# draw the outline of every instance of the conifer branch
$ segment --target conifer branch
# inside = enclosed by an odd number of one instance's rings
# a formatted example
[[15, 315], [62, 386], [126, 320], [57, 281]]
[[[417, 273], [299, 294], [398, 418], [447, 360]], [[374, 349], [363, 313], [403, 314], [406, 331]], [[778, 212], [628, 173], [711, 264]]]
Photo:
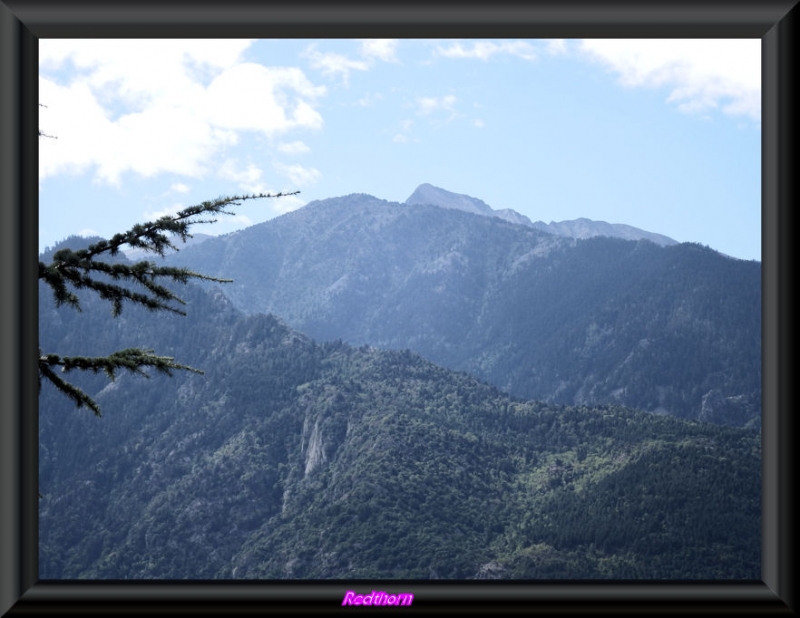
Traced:
[[[186, 284], [191, 278], [222, 283], [232, 281], [198, 273], [185, 268], [161, 266], [146, 260], [130, 263], [110, 263], [94, 259], [105, 253], [115, 256], [124, 244], [164, 256], [169, 249], [179, 251], [168, 235], [177, 236], [184, 242], [191, 237], [188, 230], [193, 224], [213, 222], [217, 219], [196, 219], [205, 213], [230, 214], [225, 208], [250, 199], [285, 197], [300, 193], [296, 191], [291, 193], [263, 194], [222, 197], [186, 208], [173, 215], [168, 215], [151, 222], [135, 225], [129, 230], [80, 250], [62, 249], [55, 253], [50, 264], [39, 262], [39, 279], [51, 288], [57, 306], [68, 305], [81, 312], [80, 299], [73, 290], [89, 289], [112, 303], [112, 316], [119, 316], [125, 301], [140, 305], [152, 311], [162, 310], [184, 315], [184, 311], [170, 304], [174, 302], [185, 305], [185, 301], [158, 280]], [[158, 356], [151, 350], [128, 348], [103, 357], [62, 357], [56, 354], [39, 354], [39, 387], [44, 377], [80, 407], [89, 407], [97, 416], [101, 416], [99, 406], [87, 393], [66, 381], [54, 369], [59, 366], [61, 374], [77, 369], [91, 371], [96, 374], [102, 371], [113, 381], [121, 369], [147, 377], [146, 366], [171, 376], [174, 368], [203, 374], [201, 370], [174, 362], [172, 357]], [[128, 285], [140, 285], [145, 291], [131, 290]]]
[[94, 413], [98, 417], [102, 416], [98, 404], [81, 389], [64, 380], [53, 371], [46, 362], [43, 363], [41, 357], [39, 360], [39, 390], [41, 390], [41, 380], [43, 376], [55, 386], [60, 391], [72, 400], [78, 408], [85, 406], [90, 408]]
[[117, 234], [107, 241], [103, 240], [83, 250], [75, 252], [80, 259], [90, 259], [99, 254], [107, 251], [112, 255], [116, 255], [122, 245], [127, 244], [134, 248], [139, 248], [164, 256], [167, 249], [179, 250], [163, 232], [169, 232], [180, 237], [184, 242], [193, 236], [188, 232], [190, 226], [203, 223], [214, 223], [217, 219], [198, 220], [192, 221], [191, 218], [207, 213], [222, 214], [234, 214], [224, 208], [233, 205], [240, 205], [244, 200], [285, 197], [300, 194], [299, 190], [287, 193], [263, 194], [265, 193], [247, 195], [222, 197], [186, 208], [173, 215], [166, 215], [154, 221], [135, 225], [126, 232]]
[[[82, 250], [61, 249], [55, 253], [51, 264], [39, 263], [39, 278], [51, 287], [57, 307], [66, 304], [80, 311], [79, 297], [67, 288], [69, 284], [75, 289], [90, 289], [98, 293], [102, 298], [111, 302], [113, 316], [119, 315], [126, 300], [153, 310], [165, 310], [183, 315], [184, 312], [168, 304], [168, 300], [186, 304], [180, 298], [167, 288], [155, 282], [157, 278], [164, 278], [185, 285], [191, 278], [223, 283], [232, 281], [196, 273], [186, 268], [158, 266], [151, 262], [144, 260], [132, 264], [110, 264], [94, 259], [105, 252], [114, 257], [124, 244], [155, 253], [163, 257], [168, 249], [178, 250], [167, 234], [178, 235], [184, 243], [190, 237], [189, 228], [194, 224], [212, 222], [216, 220], [191, 220], [204, 213], [233, 214], [224, 208], [233, 205], [240, 205], [244, 200], [266, 198], [273, 198], [296, 195], [299, 191], [289, 193], [259, 194], [224, 197], [187, 207], [175, 214], [162, 217], [155, 221], [135, 225], [126, 232], [114, 235], [110, 240], [102, 240]], [[99, 280], [91, 276], [89, 272], [102, 273], [112, 280], [140, 284], [150, 293], [135, 292], [122, 285]]]
[[147, 350], [136, 348], [130, 348], [114, 352], [106, 357], [62, 357], [56, 354], [40, 354], [38, 361], [41, 389], [41, 376], [45, 377], [75, 402], [78, 408], [86, 406], [93, 410], [96, 416], [101, 416], [99, 406], [81, 389], [67, 382], [54, 372], [53, 367], [60, 367], [61, 373], [67, 373], [75, 369], [91, 371], [96, 374], [102, 371], [114, 382], [119, 371], [124, 369], [147, 378], [151, 377], [143, 368], [150, 367], [161, 373], [172, 376], [172, 369], [186, 370], [203, 375], [202, 370], [174, 362], [173, 357], [155, 355], [154, 350]]

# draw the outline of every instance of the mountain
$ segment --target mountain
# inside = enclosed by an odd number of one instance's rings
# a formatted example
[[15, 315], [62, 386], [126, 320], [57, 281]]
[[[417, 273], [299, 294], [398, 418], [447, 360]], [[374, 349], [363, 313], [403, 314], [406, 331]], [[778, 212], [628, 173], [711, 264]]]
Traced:
[[758, 579], [760, 571], [760, 440], [756, 432], [643, 413], [613, 405], [594, 408], [551, 405], [517, 400], [470, 376], [439, 367], [410, 352], [315, 342], [271, 315], [242, 315], [217, 287], [206, 290], [191, 284], [179, 290], [189, 315], [155, 314], [127, 305], [118, 319], [111, 318], [108, 303], [81, 293], [83, 312], [55, 306], [49, 289], [40, 288], [40, 342], [44, 352], [95, 355], [130, 346], [155, 347], [156, 351], [205, 370], [204, 376], [186, 372], [144, 379], [124, 374], [112, 383], [101, 376], [70, 374], [103, 407], [102, 419], [74, 406], [45, 382], [39, 401], [39, 576], [44, 579], [431, 579], [575, 579]]
[[[761, 264], [733, 259], [696, 244], [661, 246], [644, 240], [634, 241], [599, 236], [583, 239], [554, 235], [491, 217], [433, 205], [389, 202], [362, 193], [313, 202], [298, 210], [229, 235], [212, 239], [167, 258], [169, 263], [186, 265], [197, 271], [236, 280], [225, 291], [236, 307], [248, 313], [272, 313], [318, 341], [341, 339], [350, 344], [410, 350], [451, 369], [468, 372], [517, 397], [567, 405], [618, 404], [642, 410], [731, 425], [756, 426], [760, 423]], [[457, 203], [481, 210], [482, 202], [465, 198]], [[420, 193], [430, 198], [432, 187]]]
[[647, 240], [658, 245], [667, 246], [679, 244], [675, 240], [663, 235], [645, 231], [625, 224], [612, 224], [602, 221], [594, 221], [584, 218], [580, 218], [575, 220], [545, 223], [537, 220], [532, 226], [549, 233], [569, 237], [582, 239], [600, 236], [619, 238], [627, 240]]
[[[406, 201], [405, 204], [420, 205], [433, 205], [445, 208], [450, 208], [481, 215], [488, 216], [497, 216], [497, 212], [481, 200], [465, 195], [453, 193], [426, 183], [419, 186]], [[519, 215], [523, 221], [528, 219], [525, 216]]]
[[511, 209], [495, 210], [480, 200], [466, 195], [453, 193], [426, 183], [419, 186], [406, 201], [406, 204], [426, 204], [465, 211], [470, 213], [496, 217], [517, 224], [530, 226], [551, 234], [582, 239], [601, 236], [634, 240], [648, 240], [656, 244], [666, 246], [678, 244], [675, 240], [663, 235], [645, 231], [625, 224], [612, 224], [602, 221], [595, 221], [585, 218], [567, 221], [545, 223], [541, 221], [532, 222], [529, 218]]

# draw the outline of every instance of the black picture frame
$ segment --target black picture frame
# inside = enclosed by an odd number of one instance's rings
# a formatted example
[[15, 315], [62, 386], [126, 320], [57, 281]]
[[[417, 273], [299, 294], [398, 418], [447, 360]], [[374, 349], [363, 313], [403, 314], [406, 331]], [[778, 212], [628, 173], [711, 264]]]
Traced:
[[[433, 2], [373, 3], [257, 2], [183, 3], [170, 0], [129, 2], [0, 0], [0, 248], [2, 385], [0, 397], [0, 615], [80, 613], [142, 613], [146, 612], [220, 614], [312, 611], [316, 614], [348, 610], [340, 605], [346, 589], [370, 590], [382, 587], [414, 592], [414, 605], [399, 611], [503, 612], [509, 610], [537, 613], [674, 613], [683, 612], [748, 614], [795, 613], [795, 587], [793, 450], [795, 397], [792, 372], [794, 358], [792, 253], [797, 141], [794, 115], [799, 106], [794, 90], [798, 11], [795, 0], [727, 2], [696, 1], [598, 2], [557, 1], [517, 3], [501, 2], [455, 7]], [[131, 582], [41, 581], [38, 577], [38, 425], [36, 351], [37, 327], [38, 139], [38, 38], [146, 38], [190, 38], [254, 37], [261, 38], [325, 37], [518, 38], [630, 37], [635, 38], [762, 38], [762, 389], [762, 581], [734, 582], [386, 582]]]

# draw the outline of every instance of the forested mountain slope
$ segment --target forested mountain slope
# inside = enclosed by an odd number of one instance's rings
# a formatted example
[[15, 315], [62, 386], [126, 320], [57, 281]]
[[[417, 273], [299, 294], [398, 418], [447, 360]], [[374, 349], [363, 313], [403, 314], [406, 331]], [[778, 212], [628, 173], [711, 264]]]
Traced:
[[54, 308], [47, 289], [40, 296], [40, 337], [43, 351], [91, 355], [134, 346], [149, 347], [205, 370], [204, 376], [184, 372], [145, 379], [124, 375], [112, 384], [100, 376], [69, 375], [99, 401], [103, 418], [79, 409], [45, 383], [40, 396], [40, 578], [56, 578], [681, 578], [758, 579], [760, 570], [760, 442], [755, 432], [639, 412], [617, 406], [569, 407], [517, 400], [468, 375], [441, 368], [408, 351], [386, 351], [336, 342], [318, 344], [271, 315], [241, 315], [220, 291], [189, 285], [183, 291], [189, 316], [157, 315], [129, 306], [114, 320], [106, 303], [86, 297], [83, 312]]
[[661, 246], [649, 242], [602, 237], [579, 239], [556, 236], [492, 217], [428, 205], [392, 203], [361, 194], [319, 201], [267, 222], [183, 250], [168, 260], [236, 281], [225, 289], [235, 306], [248, 313], [272, 313], [318, 341], [342, 339], [350, 344], [412, 350], [441, 365], [470, 373], [517, 397], [570, 405], [619, 404], [639, 409], [726, 424], [757, 427], [760, 422], [761, 372], [761, 263], [733, 259], [696, 244]]

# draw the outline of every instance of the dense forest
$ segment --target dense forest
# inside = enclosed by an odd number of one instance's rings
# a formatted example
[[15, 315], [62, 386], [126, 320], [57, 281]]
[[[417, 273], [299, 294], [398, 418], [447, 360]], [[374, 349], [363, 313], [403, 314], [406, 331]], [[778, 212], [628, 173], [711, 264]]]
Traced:
[[352, 345], [411, 350], [440, 365], [471, 374], [514, 396], [567, 405], [613, 404], [690, 419], [758, 428], [761, 412], [761, 263], [736, 260], [696, 244], [661, 246], [648, 241], [601, 237], [576, 240], [490, 217], [431, 205], [390, 203], [364, 194], [313, 202], [296, 211], [233, 234], [207, 240], [169, 257], [169, 262], [236, 281], [224, 290], [236, 307], [247, 313], [272, 313], [319, 342], [340, 339]]
[[413, 579], [758, 579], [760, 572], [760, 434], [755, 431], [642, 412], [616, 405], [570, 406], [523, 400], [464, 373], [442, 368], [408, 350], [386, 350], [334, 341], [318, 343], [270, 314], [243, 315], [220, 289], [188, 285], [182, 292], [189, 316], [157, 315], [129, 306], [114, 320], [108, 304], [86, 296], [83, 312], [55, 308], [47, 289], [40, 293], [40, 340], [43, 351], [101, 355], [122, 347], [144, 346], [206, 371], [201, 375], [185, 372], [151, 378], [68, 375], [98, 400], [104, 416], [78, 409], [46, 383], [40, 395], [40, 576], [45, 579], [235, 578], [248, 579], [408, 578]]

